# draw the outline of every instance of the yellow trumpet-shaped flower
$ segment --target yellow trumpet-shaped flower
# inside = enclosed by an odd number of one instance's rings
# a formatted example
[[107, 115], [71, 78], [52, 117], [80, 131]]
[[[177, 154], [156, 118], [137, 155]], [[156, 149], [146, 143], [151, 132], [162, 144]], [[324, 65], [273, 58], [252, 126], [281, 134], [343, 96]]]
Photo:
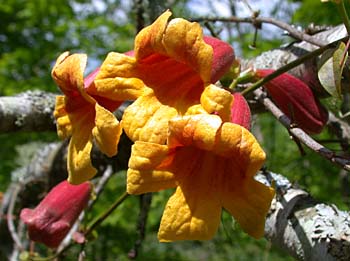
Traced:
[[242, 126], [229, 122], [223, 122], [218, 115], [198, 114], [174, 118], [169, 121], [169, 128], [168, 145], [140, 141], [136, 141], [133, 146], [127, 174], [127, 191], [131, 194], [139, 194], [158, 191], [170, 188], [176, 188], [175, 193], [170, 197], [163, 214], [158, 234], [159, 240], [164, 242], [178, 240], [205, 240], [213, 237], [219, 226], [222, 208], [226, 209], [249, 235], [258, 238], [263, 235], [265, 218], [275, 191], [257, 181], [253, 178], [265, 160], [265, 154], [252, 134]]
[[[128, 83], [132, 85], [135, 79], [140, 79], [148, 87], [142, 96], [126, 109], [123, 118], [123, 128], [128, 136], [134, 141], [140, 140], [162, 144], [166, 143], [168, 122], [173, 117], [198, 112], [193, 106], [198, 105], [203, 99], [205, 111], [211, 113], [217, 109], [231, 107], [217, 104], [221, 102], [230, 103], [232, 99], [230, 93], [221, 89], [220, 99], [215, 98], [210, 90], [205, 92], [209, 88], [216, 88], [210, 84], [215, 82], [228, 70], [234, 59], [234, 52], [230, 45], [214, 38], [204, 37], [200, 25], [178, 18], [168, 21], [172, 12], [166, 11], [151, 25], [141, 30], [136, 37], [133, 57], [123, 54], [113, 52], [109, 54], [103, 64], [104, 68], [96, 78], [96, 94], [107, 97], [119, 88], [118, 84]], [[228, 118], [228, 111], [218, 111], [219, 115]], [[216, 96], [220, 90], [216, 90]]]
[[52, 71], [52, 76], [64, 95], [57, 96], [54, 114], [57, 122], [57, 130], [59, 137], [63, 138], [72, 137], [69, 144], [67, 164], [69, 174], [68, 181], [73, 184], [79, 184], [93, 177], [97, 171], [92, 165], [90, 155], [94, 140], [102, 152], [108, 156], [114, 156], [117, 152], [117, 147], [122, 130], [120, 123], [115, 117], [112, 112], [119, 107], [123, 100], [127, 99], [134, 99], [143, 91], [143, 83], [139, 81], [132, 85], [124, 88], [122, 93], [116, 92], [108, 98], [99, 96], [94, 93], [95, 86], [93, 81], [100, 71], [100, 67], [84, 80], [83, 75], [87, 61], [87, 56], [84, 54], [77, 54], [69, 55], [68, 51], [58, 57]]

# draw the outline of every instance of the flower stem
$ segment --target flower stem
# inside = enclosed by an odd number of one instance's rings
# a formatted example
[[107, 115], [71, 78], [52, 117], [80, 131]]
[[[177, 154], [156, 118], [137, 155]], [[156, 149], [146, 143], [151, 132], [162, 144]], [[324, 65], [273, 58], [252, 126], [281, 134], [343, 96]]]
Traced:
[[338, 3], [337, 5], [339, 14], [341, 15], [342, 19], [347, 31], [348, 35], [350, 35], [350, 21], [348, 16], [347, 13], [344, 2], [346, 1], [340, 1], [339, 5]]
[[242, 95], [245, 95], [253, 91], [262, 86], [267, 82], [273, 79], [295, 67], [303, 63], [308, 60], [321, 54], [326, 50], [335, 47], [336, 43], [347, 38], [348, 37], [341, 39], [321, 47], [313, 51], [308, 53], [293, 61], [281, 67], [272, 73], [263, 78], [262, 78], [241, 92]]
[[246, 83], [253, 80], [255, 75], [253, 70], [252, 68], [248, 68], [248, 69], [240, 73], [240, 75], [232, 81], [233, 82], [229, 85], [228, 89], [232, 91], [233, 90], [235, 89], [238, 84], [242, 83]]
[[129, 195], [127, 192], [124, 192], [110, 207], [106, 212], [102, 213], [99, 217], [94, 220], [92, 224], [88, 226], [87, 230], [85, 231], [84, 235], [87, 236], [101, 223], [120, 205]]

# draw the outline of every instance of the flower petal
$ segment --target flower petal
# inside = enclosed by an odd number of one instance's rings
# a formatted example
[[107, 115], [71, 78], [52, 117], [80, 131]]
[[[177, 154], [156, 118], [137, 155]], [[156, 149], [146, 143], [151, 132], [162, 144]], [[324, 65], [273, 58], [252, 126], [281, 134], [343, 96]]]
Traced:
[[201, 96], [200, 101], [203, 107], [208, 113], [212, 113], [216, 112], [222, 119], [224, 121], [230, 121], [231, 109], [232, 104], [233, 102], [233, 98], [230, 92], [227, 91], [212, 84], [206, 87], [203, 92]]
[[132, 150], [129, 162], [129, 168], [127, 174], [127, 192], [130, 194], [142, 194], [142, 193], [159, 191], [164, 189], [171, 188], [176, 186], [174, 175], [172, 172], [160, 170], [156, 170], [156, 169], [168, 155], [170, 149], [165, 145], [160, 145], [155, 143], [151, 143], [138, 141], [132, 146]]
[[168, 20], [171, 15], [171, 11], [166, 11], [151, 25], [143, 29], [137, 36], [135, 40], [135, 56], [138, 61], [142, 60], [150, 56], [151, 54], [158, 53], [171, 58], [177, 61], [180, 61], [190, 67], [200, 75], [204, 83], [209, 83], [211, 76], [211, 67], [213, 55], [213, 51], [212, 47], [204, 42], [202, 30], [198, 23], [191, 23], [183, 19], [178, 18], [171, 20], [168, 24]]
[[186, 115], [205, 114], [208, 114], [208, 112], [204, 109], [202, 105], [198, 104], [196, 104], [188, 108], [185, 114]]
[[105, 60], [101, 66], [100, 70], [95, 79], [94, 84], [89, 86], [87, 92], [92, 95], [96, 95], [100, 96], [105, 97], [111, 100], [121, 101], [126, 100], [133, 100], [142, 95], [145, 86], [141, 79], [135, 78], [136, 73], [135, 70], [135, 58], [123, 54], [112, 52], [107, 55]]
[[129, 164], [129, 168], [127, 174], [127, 189], [129, 194], [139, 194], [149, 192], [154, 192], [174, 187], [187, 177], [191, 177], [202, 164], [201, 159], [202, 154], [198, 153], [198, 149], [194, 147], [183, 147], [170, 150], [168, 146], [145, 142], [138, 141], [133, 145]]
[[87, 56], [84, 54], [77, 54], [69, 55], [69, 52], [65, 52], [59, 56], [52, 70], [52, 76], [55, 81], [65, 95], [70, 96], [75, 96], [79, 95], [79, 90], [83, 90], [84, 86], [83, 74], [86, 66], [87, 60]]
[[117, 154], [118, 145], [120, 136], [122, 132], [122, 129], [117, 119], [112, 113], [96, 103], [95, 106], [96, 115], [95, 116], [95, 126], [92, 131], [96, 142], [98, 145], [100, 150], [105, 154], [110, 157], [111, 157]]
[[202, 114], [198, 114], [196, 115], [190, 115], [182, 117], [176, 117], [169, 121], [169, 133], [168, 144], [170, 147], [185, 146], [190, 146], [192, 145], [204, 150], [212, 150], [215, 145], [216, 141], [216, 134], [221, 125], [222, 122], [219, 116], [214, 115]]
[[95, 175], [97, 171], [92, 165], [90, 157], [90, 153], [93, 145], [92, 141], [93, 137], [92, 135], [92, 131], [94, 124], [94, 117], [95, 115], [93, 106], [90, 106], [89, 110], [86, 108], [80, 112], [70, 116], [72, 117], [71, 121], [74, 122], [73, 131], [68, 150], [68, 157], [67, 161], [69, 175], [68, 180], [71, 184], [79, 184], [90, 179]]
[[125, 132], [131, 140], [136, 141], [136, 140], [145, 141], [162, 144], [165, 144], [167, 138], [167, 134], [168, 124], [169, 119], [177, 115], [176, 109], [162, 104], [157, 99], [152, 91], [149, 91], [149, 93], [139, 98], [131, 105], [125, 110], [123, 117], [123, 128]]
[[253, 177], [262, 166], [265, 160], [265, 154], [253, 135], [247, 130], [243, 127], [239, 125], [231, 123], [224, 123], [221, 128], [217, 135], [217, 141], [215, 146], [213, 152], [225, 158], [230, 158], [233, 164], [237, 165], [237, 168], [241, 169], [241, 173], [247, 177]]
[[184, 176], [175, 192], [169, 200], [164, 211], [159, 230], [158, 235], [159, 240], [163, 242], [178, 240], [207, 240], [212, 238], [217, 230], [220, 222], [221, 210], [221, 203], [218, 196], [216, 179], [216, 175], [213, 175], [217, 169], [217, 158], [210, 153], [204, 153], [202, 160], [197, 162], [202, 163], [188, 175]]
[[66, 110], [66, 105], [65, 96], [56, 96], [56, 101], [54, 113], [55, 120], [56, 118], [57, 132], [58, 136], [62, 139], [70, 137], [72, 133], [72, 124], [70, 120], [69, 116]]
[[[92, 139], [91, 135], [88, 140], [84, 137], [78, 137], [73, 135], [70, 142], [69, 146], [68, 155], [68, 171], [69, 173], [68, 182], [76, 185], [91, 179], [97, 172], [97, 171], [92, 165], [90, 158], [90, 154], [92, 147]], [[91, 134], [91, 129], [90, 132]]]
[[224, 208], [229, 211], [241, 226], [244, 231], [255, 238], [261, 238], [264, 234], [265, 218], [270, 207], [271, 202], [274, 195], [274, 191], [272, 188], [268, 187], [253, 179], [243, 180], [239, 180], [235, 177], [230, 179], [226, 178], [223, 182], [224, 187], [221, 191], [222, 203]]

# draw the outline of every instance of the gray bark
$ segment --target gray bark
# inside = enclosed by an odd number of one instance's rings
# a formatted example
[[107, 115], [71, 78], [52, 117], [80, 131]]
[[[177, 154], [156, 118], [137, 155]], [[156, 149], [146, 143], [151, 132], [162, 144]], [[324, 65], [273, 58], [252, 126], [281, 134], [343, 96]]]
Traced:
[[53, 113], [55, 102], [55, 94], [39, 91], [28, 91], [18, 95], [9, 97], [0, 97], [0, 133], [19, 131], [50, 131], [55, 130], [55, 127]]
[[350, 260], [350, 217], [349, 212], [341, 211], [334, 205], [329, 205], [319, 202], [314, 199], [305, 191], [292, 185], [291, 182], [279, 174], [268, 172], [269, 173], [259, 174], [257, 179], [266, 184], [271, 185], [272, 180], [275, 185], [277, 193], [275, 198], [272, 203], [265, 225], [265, 237], [270, 240], [275, 245], [285, 250], [294, 257], [300, 260]]

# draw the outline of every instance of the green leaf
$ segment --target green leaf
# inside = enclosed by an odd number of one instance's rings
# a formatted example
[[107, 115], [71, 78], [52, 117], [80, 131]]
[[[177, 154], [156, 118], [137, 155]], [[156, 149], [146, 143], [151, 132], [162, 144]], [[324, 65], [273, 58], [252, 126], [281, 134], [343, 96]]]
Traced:
[[319, 68], [318, 73], [318, 77], [322, 85], [327, 92], [331, 95], [336, 98], [341, 99], [341, 84], [342, 74], [346, 60], [348, 55], [347, 53], [345, 44], [341, 41], [337, 47], [338, 48], [328, 50], [323, 54], [320, 60], [318, 67]]

